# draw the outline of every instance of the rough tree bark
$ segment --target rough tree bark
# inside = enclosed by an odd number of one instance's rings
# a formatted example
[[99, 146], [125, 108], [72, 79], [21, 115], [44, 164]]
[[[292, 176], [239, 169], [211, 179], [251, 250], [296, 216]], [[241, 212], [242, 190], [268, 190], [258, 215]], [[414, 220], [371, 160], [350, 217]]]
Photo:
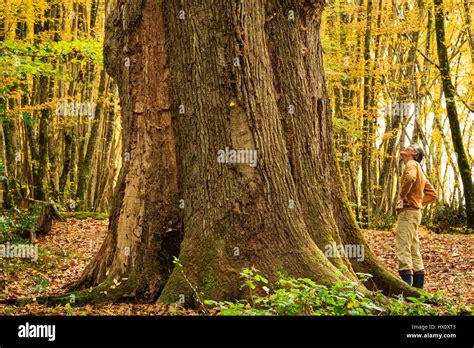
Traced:
[[[272, 281], [280, 270], [292, 276], [310, 277], [323, 284], [330, 284], [342, 278], [355, 279], [355, 272], [366, 272], [374, 275], [370, 288], [376, 287], [388, 293], [417, 293], [384, 269], [368, 247], [349, 208], [336, 163], [331, 137], [331, 115], [325, 86], [319, 30], [324, 4], [320, 1], [190, 1], [181, 6], [177, 2], [117, 0], [109, 2], [105, 44], [106, 68], [119, 85], [122, 110], [124, 165], [121, 172], [112, 210], [109, 233], [103, 246], [78, 282], [71, 289], [76, 290], [96, 286], [91, 296], [86, 289], [80, 303], [130, 296], [169, 303], [184, 299], [186, 304], [193, 307], [199, 299], [237, 299], [247, 296], [240, 288], [239, 272], [245, 267], [254, 266]], [[365, 245], [365, 258], [363, 262], [347, 258], [327, 258], [324, 253], [326, 246], [333, 243]], [[218, 163], [218, 151], [227, 149], [256, 150], [258, 163], [253, 167], [246, 163]], [[178, 256], [183, 267], [173, 268], [172, 256]], [[100, 293], [107, 288], [108, 296]]]
[[105, 43], [105, 64], [108, 72], [118, 83], [122, 110], [124, 164], [121, 170], [112, 208], [108, 235], [101, 249], [78, 282], [70, 288], [77, 289], [100, 284], [97, 290], [121, 283], [117, 289], [106, 296], [96, 291], [78, 297], [76, 303], [87, 302], [101, 301], [104, 296], [112, 299], [125, 296], [136, 296], [148, 300], [154, 300], [166, 282], [172, 267], [172, 256], [178, 254], [181, 237], [178, 204], [178, 193], [174, 138], [168, 99], [166, 57], [163, 18], [160, 1], [111, 1], [107, 23]]

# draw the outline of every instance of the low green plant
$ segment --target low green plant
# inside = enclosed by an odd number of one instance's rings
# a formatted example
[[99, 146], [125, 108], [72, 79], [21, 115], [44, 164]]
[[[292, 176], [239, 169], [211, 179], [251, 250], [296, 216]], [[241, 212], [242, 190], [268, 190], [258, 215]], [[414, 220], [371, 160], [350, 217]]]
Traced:
[[280, 274], [277, 286], [274, 290], [268, 280], [259, 274], [256, 268], [242, 270], [241, 277], [245, 280], [241, 288], [246, 288], [250, 291], [249, 295], [250, 301], [244, 300], [234, 302], [207, 300], [203, 302], [207, 305], [218, 310], [220, 315], [261, 315], [284, 316], [309, 315], [336, 316], [347, 315], [351, 316], [366, 315], [436, 315], [440, 312], [435, 310], [434, 305], [442, 306], [445, 312], [455, 316], [460, 313], [453, 304], [438, 295], [432, 295], [422, 292], [419, 297], [407, 297], [391, 298], [378, 293], [364, 290], [363, 285], [372, 275], [366, 274], [358, 274], [360, 280], [356, 281], [342, 280], [331, 286], [320, 285], [308, 278], [292, 278]]
[[35, 283], [34, 289], [38, 294], [49, 284], [49, 280], [45, 278], [44, 278], [40, 275], [38, 275]]
[[177, 257], [173, 256], [173, 262], [177, 268], [180, 272], [184, 280], [190, 287], [194, 293], [196, 301], [199, 303], [206, 313], [206, 310], [203, 301], [202, 301], [199, 293], [197, 287], [193, 285], [186, 275], [183, 264], [181, 262]]
[[10, 242], [20, 244], [25, 244], [29, 242], [26, 238], [30, 235], [30, 231], [35, 229], [38, 221], [42, 213], [42, 205], [32, 205], [29, 210], [23, 210], [16, 208], [13, 209], [6, 214], [0, 216], [0, 243]]
[[474, 233], [474, 230], [468, 228], [466, 222], [466, 213], [464, 207], [453, 207], [448, 204], [438, 204], [434, 206], [431, 217], [428, 222], [428, 218], [429, 217], [425, 216], [421, 223], [425, 223], [429, 228], [431, 230], [436, 233], [456, 233], [469, 234]]
[[0, 233], [2, 236], [5, 235], [9, 234], [11, 231], [12, 226], [13, 222], [12, 215], [10, 214], [6, 215], [1, 215], [0, 218]]
[[380, 211], [374, 211], [371, 217], [370, 228], [370, 229], [384, 231], [393, 229], [397, 221], [397, 217], [391, 214], [388, 214], [384, 212]]
[[66, 314], [66, 315], [70, 316], [74, 315], [74, 311], [70, 303], [67, 303], [64, 307]]
[[16, 214], [15, 219], [15, 229], [19, 231], [28, 231], [35, 227], [39, 218], [41, 214], [41, 210], [42, 208], [38, 205], [33, 205], [30, 209], [26, 211], [15, 209]]
[[27, 239], [23, 238], [20, 234], [16, 233], [18, 228], [23, 228], [24, 221], [18, 222], [14, 216], [14, 215], [11, 211], [9, 214], [0, 216], [0, 243], [5, 243], [7, 242], [19, 244], [24, 244], [28, 243]]

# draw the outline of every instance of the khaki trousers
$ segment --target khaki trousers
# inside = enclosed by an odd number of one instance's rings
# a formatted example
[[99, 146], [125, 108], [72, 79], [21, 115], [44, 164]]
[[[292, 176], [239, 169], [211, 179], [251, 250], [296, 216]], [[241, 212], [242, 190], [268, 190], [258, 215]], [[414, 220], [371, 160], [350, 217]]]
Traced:
[[418, 229], [422, 217], [421, 210], [405, 210], [399, 213], [397, 227], [395, 248], [395, 252], [399, 262], [399, 266], [398, 267], [399, 271], [406, 270], [411, 270], [415, 272], [423, 270], [424, 268], [419, 246], [420, 246], [419, 240]]

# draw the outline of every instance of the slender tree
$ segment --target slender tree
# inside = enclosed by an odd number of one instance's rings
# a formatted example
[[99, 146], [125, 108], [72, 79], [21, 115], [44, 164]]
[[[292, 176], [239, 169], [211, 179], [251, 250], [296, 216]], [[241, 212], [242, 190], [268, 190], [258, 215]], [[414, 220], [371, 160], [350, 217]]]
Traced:
[[448, 54], [446, 44], [446, 39], [444, 22], [445, 18], [442, 0], [434, 0], [435, 10], [435, 26], [437, 47], [439, 67], [441, 76], [444, 95], [446, 102], [446, 110], [448, 117], [451, 131], [451, 135], [463, 187], [465, 203], [465, 207], [467, 218], [467, 226], [474, 229], [474, 200], [473, 183], [471, 173], [471, 168], [464, 148], [462, 135], [459, 122], [455, 99], [456, 92], [451, 80]]

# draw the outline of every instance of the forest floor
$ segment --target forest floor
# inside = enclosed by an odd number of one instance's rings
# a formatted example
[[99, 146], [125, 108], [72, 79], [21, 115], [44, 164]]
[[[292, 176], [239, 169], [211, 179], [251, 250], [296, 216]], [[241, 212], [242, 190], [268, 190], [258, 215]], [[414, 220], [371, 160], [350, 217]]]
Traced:
[[[4, 263], [4, 289], [0, 289], [0, 298], [9, 298], [42, 296], [64, 293], [63, 287], [77, 279], [85, 267], [99, 248], [106, 234], [108, 221], [89, 219], [80, 220], [71, 218], [64, 222], [55, 222], [50, 235], [38, 237], [39, 259], [35, 262], [24, 259], [7, 259]], [[425, 291], [432, 293], [443, 289], [443, 296], [453, 302], [474, 305], [474, 275], [473, 271], [474, 257], [473, 235], [452, 235], [431, 233], [420, 227], [420, 235], [422, 252], [426, 270]], [[49, 307], [33, 304], [21, 307], [0, 305], [0, 315], [199, 315], [199, 313], [174, 306], [123, 303], [114, 304], [89, 305], [81, 307], [62, 306]], [[364, 233], [372, 249], [383, 261], [388, 268], [396, 274], [397, 261], [394, 252], [394, 231], [366, 231]]]

